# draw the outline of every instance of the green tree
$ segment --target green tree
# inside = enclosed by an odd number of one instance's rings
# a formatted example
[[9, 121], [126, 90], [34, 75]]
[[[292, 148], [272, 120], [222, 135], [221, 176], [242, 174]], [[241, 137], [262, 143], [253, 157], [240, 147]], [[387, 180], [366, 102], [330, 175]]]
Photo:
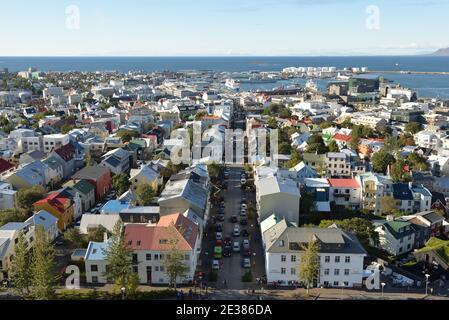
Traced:
[[209, 114], [205, 111], [198, 111], [200, 112], [196, 113], [195, 117], [195, 121], [199, 121], [204, 117], [208, 115]]
[[267, 127], [271, 129], [278, 129], [278, 124], [277, 120], [273, 117], [271, 117], [267, 122]]
[[140, 134], [138, 132], [130, 130], [122, 130], [117, 133], [117, 136], [121, 138], [124, 143], [126, 143], [130, 141], [135, 138], [139, 138], [140, 136]]
[[389, 196], [385, 196], [381, 198], [381, 207], [382, 213], [387, 214], [394, 214], [398, 209], [397, 203], [395, 199], [393, 197]]
[[131, 273], [132, 259], [132, 252], [126, 242], [125, 232], [123, 223], [119, 221], [114, 227], [111, 238], [109, 239], [110, 243], [104, 253], [106, 257], [107, 266], [105, 276], [113, 282], [116, 290], [120, 290], [123, 287], [127, 288], [132, 272]]
[[306, 151], [308, 153], [324, 154], [329, 151], [328, 150], [326, 146], [323, 144], [315, 143], [313, 144], [309, 144]]
[[19, 235], [18, 240], [14, 247], [14, 258], [11, 263], [10, 270], [9, 272], [13, 286], [15, 292], [23, 298], [27, 297], [30, 292], [31, 276], [30, 263], [28, 253], [28, 243], [22, 232]]
[[[178, 279], [184, 277], [187, 271], [187, 267], [185, 261], [184, 252], [179, 249], [179, 237], [176, 235], [185, 231], [181, 230], [177, 230], [175, 225], [173, 224], [167, 229], [168, 237], [168, 241], [169, 247], [166, 253], [165, 258], [163, 262], [166, 274], [169, 279], [170, 285], [172, 285], [176, 288], [177, 283]], [[167, 249], [161, 246], [161, 251], [165, 251]]]
[[375, 230], [374, 226], [371, 221], [365, 219], [359, 218], [350, 218], [352, 219], [336, 220], [322, 220], [319, 225], [320, 228], [328, 228], [334, 224], [339, 228], [345, 231], [355, 234], [358, 239], [363, 246], [366, 247], [370, 245], [370, 242], [377, 243], [378, 241], [378, 234]]
[[55, 256], [54, 248], [49, 240], [43, 226], [36, 227], [34, 249], [32, 257], [31, 269], [32, 279], [32, 295], [35, 300], [49, 300], [53, 298], [55, 294], [55, 281], [56, 283], [55, 262], [54, 260]]
[[80, 230], [76, 228], [73, 228], [66, 230], [64, 234], [64, 240], [68, 243], [70, 247], [75, 248], [79, 248], [83, 246], [84, 242], [82, 237], [79, 231]]
[[320, 124], [320, 128], [323, 130], [328, 128], [333, 127], [333, 123], [329, 121], [325, 121]]
[[155, 196], [155, 193], [151, 185], [147, 184], [139, 184], [136, 190], [136, 194], [138, 202], [140, 206], [148, 206], [152, 204]]
[[299, 269], [299, 279], [305, 284], [307, 291], [307, 295], [309, 295], [309, 290], [312, 285], [313, 287], [314, 280], [318, 278], [320, 265], [319, 264], [319, 252], [318, 243], [311, 239], [308, 244], [302, 246], [303, 253], [300, 260]]
[[33, 209], [33, 204], [37, 201], [41, 200], [44, 196], [45, 194], [45, 190], [43, 187], [39, 186], [33, 186], [33, 187], [25, 189], [19, 189], [17, 193], [16, 194], [16, 205], [20, 208], [30, 213]]
[[406, 161], [400, 158], [392, 165], [391, 170], [391, 175], [393, 182], [407, 182], [411, 180], [411, 177], [409, 173], [405, 171], [405, 166], [407, 165]]
[[371, 161], [373, 166], [374, 171], [379, 173], [383, 173], [385, 174], [387, 170], [387, 167], [395, 162], [395, 159], [393, 155], [389, 153], [384, 149], [381, 149], [381, 150], [372, 155]]
[[70, 132], [71, 130], [75, 129], [75, 126], [71, 125], [63, 125], [61, 128], [61, 132], [62, 134], [66, 134]]
[[279, 151], [278, 149], [279, 154], [286, 155], [291, 154], [291, 150], [292, 150], [290, 143], [286, 142], [282, 142], [279, 146]]
[[125, 173], [121, 173], [117, 175], [114, 175], [112, 179], [112, 184], [118, 195], [122, 195], [124, 193], [129, 190], [131, 183], [130, 183], [128, 175]]
[[24, 214], [15, 208], [12, 209], [8, 209], [2, 210], [0, 212], [0, 227], [8, 223], [12, 222], [25, 221], [27, 217], [23, 215]]
[[220, 173], [220, 167], [217, 163], [213, 162], [215, 163], [208, 164], [207, 167], [208, 173], [211, 179], [217, 179]]
[[99, 226], [101, 227], [90, 229], [89, 229], [87, 238], [89, 242], [103, 242], [105, 233], [109, 234], [108, 230], [102, 226]]
[[428, 170], [428, 165], [425, 158], [424, 158], [416, 153], [412, 153], [407, 157], [407, 161], [412, 169], [418, 171], [424, 171]]
[[340, 152], [340, 150], [336, 141], [335, 140], [331, 140], [328, 145], [329, 152]]
[[416, 122], [409, 122], [405, 127], [405, 131], [412, 134], [415, 134], [422, 130], [422, 125], [420, 123]]

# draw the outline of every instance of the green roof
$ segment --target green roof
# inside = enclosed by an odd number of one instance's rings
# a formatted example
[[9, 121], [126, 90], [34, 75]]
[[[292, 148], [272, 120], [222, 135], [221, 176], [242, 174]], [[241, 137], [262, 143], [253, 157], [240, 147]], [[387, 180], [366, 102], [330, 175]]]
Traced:
[[434, 237], [431, 237], [426, 244], [426, 246], [422, 248], [417, 250], [417, 252], [422, 253], [433, 251], [441, 258], [446, 261], [449, 265], [449, 241], [445, 241]]
[[81, 193], [85, 195], [89, 194], [91, 191], [95, 189], [95, 187], [93, 184], [86, 180], [82, 179], [83, 180], [79, 180], [76, 184], [75, 183], [72, 187]]
[[390, 221], [386, 223], [394, 230], [394, 231], [399, 233], [399, 230], [403, 228], [411, 225], [410, 222], [403, 221], [399, 221], [395, 220], [396, 221]]

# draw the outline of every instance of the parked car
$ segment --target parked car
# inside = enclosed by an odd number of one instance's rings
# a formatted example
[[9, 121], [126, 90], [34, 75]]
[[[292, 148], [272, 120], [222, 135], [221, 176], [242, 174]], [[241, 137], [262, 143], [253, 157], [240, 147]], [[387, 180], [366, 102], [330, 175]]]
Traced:
[[216, 240], [222, 240], [222, 233], [221, 232], [217, 232], [216, 235]]
[[232, 254], [232, 248], [230, 247], [225, 247], [223, 251], [223, 256], [226, 257], [230, 257]]
[[217, 224], [215, 230], [216, 228], [216, 232], [222, 232], [223, 230], [223, 228], [221, 224]]
[[230, 246], [232, 242], [232, 237], [230, 235], [226, 235], [225, 239], [224, 240], [224, 245], [226, 246]]
[[246, 211], [247, 207], [247, 204], [246, 203], [242, 203], [241, 205], [241, 209], [245, 209]]
[[243, 218], [240, 220], [240, 225], [245, 226], [249, 225], [248, 224], [248, 220], [245, 218], [247, 217]]
[[233, 233], [234, 237], [239, 237], [240, 235], [240, 230], [238, 225], [237, 224], [234, 228]]
[[212, 270], [219, 270], [220, 268], [220, 262], [217, 260], [213, 260], [212, 265]]
[[244, 239], [246, 240], [243, 240], [243, 247], [245, 250], [249, 250], [250, 248], [250, 241], [248, 239]]
[[216, 246], [221, 246], [222, 248], [223, 244], [223, 241], [221, 240], [216, 240], [215, 245]]
[[233, 223], [237, 223], [238, 222], [238, 218], [237, 215], [233, 215], [231, 218], [231, 222]]
[[217, 220], [221, 222], [224, 222], [225, 220], [225, 216], [222, 214], [221, 214], [217, 216]]
[[251, 262], [250, 258], [244, 258], [242, 262], [242, 267], [245, 268], [251, 268]]
[[214, 249], [214, 258], [217, 259], [221, 259], [222, 257], [222, 250], [223, 250], [221, 246], [216, 246]]
[[242, 185], [246, 184], [247, 180], [246, 182], [246, 179], [242, 178], [240, 181]]
[[248, 230], [244, 229], [243, 231], [242, 229], [241, 235], [244, 237], [249, 237], [249, 233]]
[[246, 212], [247, 213], [245, 209], [242, 209], [240, 213], [240, 216], [246, 216]]
[[238, 242], [234, 242], [233, 247], [233, 251], [236, 252], [240, 252], [240, 242], [236, 241]]

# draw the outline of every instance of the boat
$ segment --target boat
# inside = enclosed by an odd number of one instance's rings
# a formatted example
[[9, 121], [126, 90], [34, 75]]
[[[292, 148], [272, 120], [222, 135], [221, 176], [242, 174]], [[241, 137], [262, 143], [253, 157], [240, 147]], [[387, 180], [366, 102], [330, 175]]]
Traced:
[[225, 86], [230, 89], [235, 90], [239, 90], [240, 88], [240, 83], [233, 79], [227, 79], [225, 83]]

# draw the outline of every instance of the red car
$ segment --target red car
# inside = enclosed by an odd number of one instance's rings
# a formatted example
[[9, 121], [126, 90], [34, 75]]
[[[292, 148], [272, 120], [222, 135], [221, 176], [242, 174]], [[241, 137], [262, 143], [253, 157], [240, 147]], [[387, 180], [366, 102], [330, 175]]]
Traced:
[[223, 246], [223, 241], [221, 240], [216, 240], [215, 246]]

